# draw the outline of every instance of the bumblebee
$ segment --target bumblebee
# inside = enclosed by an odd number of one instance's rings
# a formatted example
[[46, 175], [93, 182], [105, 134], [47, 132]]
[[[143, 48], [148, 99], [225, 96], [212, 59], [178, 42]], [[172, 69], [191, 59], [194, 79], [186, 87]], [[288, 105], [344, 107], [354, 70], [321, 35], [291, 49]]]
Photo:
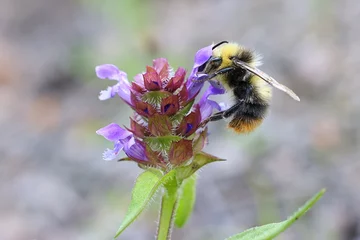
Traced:
[[213, 46], [212, 51], [212, 55], [205, 64], [199, 68], [199, 72], [207, 74], [206, 80], [216, 79], [229, 91], [233, 93], [235, 100], [235, 104], [226, 110], [215, 113], [206, 120], [205, 124], [210, 121], [217, 121], [223, 119], [231, 118], [228, 126], [238, 133], [248, 133], [254, 130], [261, 124], [267, 113], [272, 95], [270, 85], [283, 91], [299, 102], [300, 98], [291, 90], [285, 86], [279, 83], [271, 77], [257, 68], [261, 64], [259, 56], [254, 52], [241, 46], [236, 43], [231, 43], [224, 41]]

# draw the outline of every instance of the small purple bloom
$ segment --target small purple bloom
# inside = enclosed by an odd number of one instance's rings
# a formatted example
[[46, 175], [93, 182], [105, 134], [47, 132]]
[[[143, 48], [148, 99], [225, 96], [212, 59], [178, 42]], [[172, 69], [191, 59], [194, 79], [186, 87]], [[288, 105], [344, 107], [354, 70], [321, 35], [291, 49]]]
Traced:
[[186, 86], [189, 92], [189, 98], [191, 99], [200, 91], [204, 84], [204, 83], [205, 82], [200, 79], [207, 76], [205, 74], [201, 74], [197, 75], [198, 69], [201, 66], [206, 63], [211, 56], [212, 54], [212, 50], [213, 44], [199, 50], [196, 54], [195, 56], [193, 68], [187, 81], [187, 82]]
[[98, 66], [95, 68], [97, 76], [101, 79], [105, 79], [114, 80], [120, 81], [123, 77], [127, 78], [127, 74], [124, 72], [119, 70], [115, 65], [109, 64], [104, 64], [99, 66]]
[[109, 87], [105, 90], [101, 91], [99, 97], [100, 100], [106, 100], [115, 96], [116, 92], [127, 104], [131, 105], [130, 90], [130, 84], [127, 78], [127, 74], [124, 72], [119, 70], [115, 65], [109, 64], [105, 64], [103, 65], [97, 66], [95, 70], [97, 75], [100, 79], [106, 79], [119, 81], [118, 82], [115, 86]]
[[107, 149], [103, 154], [103, 159], [106, 160], [112, 160], [116, 159], [124, 148], [128, 150], [132, 148], [130, 147], [135, 144], [133, 135], [134, 134], [129, 131], [120, 127], [120, 126], [114, 123], [112, 123], [107, 126], [96, 131], [97, 134], [102, 136], [108, 140], [114, 143], [114, 149]]
[[198, 72], [198, 68], [208, 61], [209, 59], [212, 55], [212, 47], [215, 45], [213, 44], [198, 50], [198, 51], [195, 55], [194, 63], [192, 71], [189, 77], [190, 78], [191, 78]]
[[130, 136], [132, 136], [132, 133], [129, 131], [122, 128], [117, 124], [113, 123], [111, 123], [111, 124], [96, 131], [97, 134], [102, 136], [108, 140], [114, 142], [120, 139], [125, 139]]
[[134, 81], [135, 82], [140, 86], [144, 88], [144, 81], [143, 74], [137, 74], [136, 76], [135, 74]]

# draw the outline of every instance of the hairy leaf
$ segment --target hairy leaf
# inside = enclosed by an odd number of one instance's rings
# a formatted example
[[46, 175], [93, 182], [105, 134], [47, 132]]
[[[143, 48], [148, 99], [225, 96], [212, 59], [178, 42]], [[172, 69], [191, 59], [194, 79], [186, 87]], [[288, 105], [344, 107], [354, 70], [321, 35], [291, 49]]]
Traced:
[[135, 185], [132, 192], [132, 199], [128, 210], [126, 215], [117, 232], [114, 238], [116, 238], [136, 219], [145, 208], [148, 204], [152, 197], [161, 185], [165, 183], [175, 176], [175, 171], [171, 171], [165, 175], [163, 177], [160, 172], [154, 169], [150, 169], [140, 174], [136, 181]]
[[258, 227], [251, 228], [239, 234], [234, 235], [226, 240], [267, 240], [272, 239], [288, 228], [297, 220], [305, 214], [323, 195], [325, 193], [325, 189], [323, 189], [319, 192], [312, 198], [302, 206], [299, 210], [286, 220], [282, 222], [269, 224]]
[[179, 181], [181, 181], [189, 177], [194, 174], [197, 170], [209, 163], [217, 161], [226, 161], [223, 159], [221, 159], [217, 157], [204, 152], [200, 152], [196, 154], [190, 164], [176, 169], [177, 173], [176, 176]]

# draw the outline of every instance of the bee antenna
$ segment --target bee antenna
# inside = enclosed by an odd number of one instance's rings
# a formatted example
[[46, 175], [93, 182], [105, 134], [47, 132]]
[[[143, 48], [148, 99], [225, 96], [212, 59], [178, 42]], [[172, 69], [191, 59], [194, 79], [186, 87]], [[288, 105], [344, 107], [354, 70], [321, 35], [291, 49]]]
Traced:
[[228, 43], [230, 42], [227, 41], [222, 41], [218, 43], [212, 47], [212, 51], [213, 50], [217, 47], [223, 44]]

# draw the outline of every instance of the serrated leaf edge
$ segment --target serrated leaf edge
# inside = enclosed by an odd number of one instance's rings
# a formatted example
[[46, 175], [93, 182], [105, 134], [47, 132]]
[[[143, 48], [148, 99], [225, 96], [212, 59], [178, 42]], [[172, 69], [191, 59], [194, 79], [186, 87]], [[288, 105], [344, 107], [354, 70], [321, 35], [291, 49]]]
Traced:
[[[176, 172], [173, 170], [169, 172], [161, 177], [153, 187], [150, 193], [147, 197], [147, 199], [143, 205], [138, 211], [134, 218], [125, 225], [117, 230], [116, 235], [115, 233], [114, 239], [115, 239], [129, 226], [134, 222], [143, 211], [149, 203], [152, 197], [166, 181], [168, 177], [170, 181], [170, 179], [175, 177]], [[159, 177], [159, 175], [152, 171], [148, 171], [150, 172], [156, 176]], [[122, 225], [121, 223], [120, 227]]]
[[[261, 236], [258, 238], [254, 238], [250, 240], [267, 240], [272, 239], [277, 236], [281, 233], [283, 232], [297, 220], [304, 215], [307, 211], [311, 209], [316, 202], [323, 196], [326, 191], [326, 189], [322, 189], [315, 195], [309, 200], [292, 215], [289, 217], [284, 221], [276, 223], [272, 223], [261, 226], [254, 227], [232, 236], [224, 240], [243, 240], [241, 239], [247, 240], [240, 236], [240, 235], [263, 228], [275, 226], [284, 224], [285, 225], [279, 227], [281, 228], [276, 232], [269, 236]], [[265, 232], [269, 230], [267, 228], [267, 230]]]

